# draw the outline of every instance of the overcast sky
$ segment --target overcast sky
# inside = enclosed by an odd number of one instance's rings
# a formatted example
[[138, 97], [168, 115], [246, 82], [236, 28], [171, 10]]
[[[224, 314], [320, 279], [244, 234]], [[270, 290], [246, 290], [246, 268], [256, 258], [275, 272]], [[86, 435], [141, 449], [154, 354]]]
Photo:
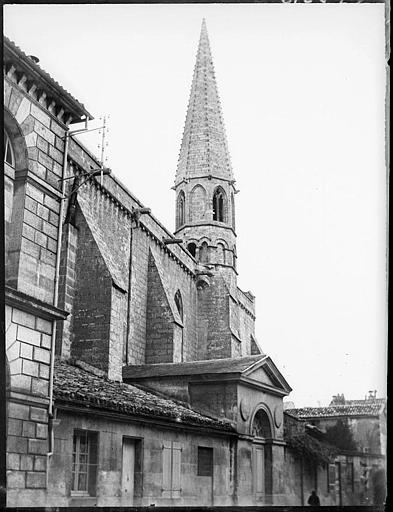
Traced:
[[[99, 116], [109, 113], [108, 164], [125, 184], [172, 231], [174, 227], [174, 193], [170, 188], [173, 184], [185, 118], [202, 17], [206, 18], [234, 172], [240, 193], [236, 196], [239, 286], [256, 294], [256, 335], [265, 353], [269, 354], [294, 389], [289, 398], [296, 406], [327, 405], [333, 394], [344, 393], [347, 398], [363, 398], [367, 391], [377, 389], [379, 397], [385, 394], [386, 313], [385, 278], [386, 224], [386, 175], [384, 159], [384, 125], [385, 79], [384, 56], [384, 6], [380, 4], [328, 4], [288, 5], [277, 4], [189, 5], [16, 5], [4, 7], [4, 32], [23, 50], [40, 58], [40, 64], [97, 118], [91, 126], [99, 126]], [[98, 155], [99, 134], [81, 135], [80, 140]]]

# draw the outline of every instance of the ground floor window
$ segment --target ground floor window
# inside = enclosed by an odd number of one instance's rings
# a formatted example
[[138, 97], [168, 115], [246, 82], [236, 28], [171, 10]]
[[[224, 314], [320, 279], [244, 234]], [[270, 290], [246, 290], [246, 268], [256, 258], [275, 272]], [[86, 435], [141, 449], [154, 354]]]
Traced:
[[213, 448], [207, 447], [198, 446], [198, 455], [197, 476], [213, 476]]
[[72, 487], [71, 485], [72, 494], [88, 495], [92, 496], [96, 495], [97, 456], [97, 443], [98, 437], [97, 433], [85, 430], [75, 430], [73, 438], [72, 478]]

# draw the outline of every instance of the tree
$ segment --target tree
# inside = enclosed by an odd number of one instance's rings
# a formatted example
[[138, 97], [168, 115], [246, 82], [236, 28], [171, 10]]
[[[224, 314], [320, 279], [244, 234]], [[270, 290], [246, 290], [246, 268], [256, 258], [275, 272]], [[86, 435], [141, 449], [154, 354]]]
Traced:
[[346, 422], [340, 419], [334, 426], [327, 427], [326, 432], [326, 436], [325, 438], [328, 443], [342, 450], [357, 451], [358, 447], [353, 437], [352, 431]]

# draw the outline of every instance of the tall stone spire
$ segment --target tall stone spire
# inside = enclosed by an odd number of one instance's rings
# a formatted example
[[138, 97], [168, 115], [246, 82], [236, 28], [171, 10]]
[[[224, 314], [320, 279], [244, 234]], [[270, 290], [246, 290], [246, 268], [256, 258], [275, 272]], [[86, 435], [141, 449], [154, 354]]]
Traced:
[[203, 19], [188, 108], [177, 169], [175, 182], [176, 186], [181, 180], [210, 176], [232, 181], [233, 177], [221, 109], [205, 19]]
[[234, 278], [236, 263], [235, 203], [234, 197], [236, 193], [221, 110], [205, 21], [203, 20], [187, 113], [174, 187], [176, 194], [176, 233], [193, 256], [201, 263], [215, 265], [217, 270]]

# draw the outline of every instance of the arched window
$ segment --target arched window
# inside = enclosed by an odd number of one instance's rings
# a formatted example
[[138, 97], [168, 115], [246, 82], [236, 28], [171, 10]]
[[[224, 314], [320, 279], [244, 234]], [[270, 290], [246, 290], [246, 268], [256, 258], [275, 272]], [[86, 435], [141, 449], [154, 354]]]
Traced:
[[14, 154], [10, 139], [6, 131], [4, 131], [4, 161], [8, 164], [13, 167], [15, 166]]
[[181, 294], [179, 289], [177, 292], [175, 294], [174, 300], [181, 319], [183, 322], [183, 306]]
[[271, 438], [272, 434], [270, 422], [269, 418], [266, 412], [262, 409], [257, 411], [253, 421], [252, 433], [255, 437], [266, 438]]
[[199, 258], [200, 262], [205, 263], [207, 263], [209, 260], [209, 254], [208, 252], [209, 250], [207, 242], [203, 242], [200, 247], [199, 252]]
[[195, 259], [196, 253], [196, 244], [192, 242], [187, 245], [187, 249], [191, 254]]
[[177, 201], [177, 229], [185, 223], [185, 195], [183, 191], [180, 191]]
[[226, 211], [227, 207], [226, 200], [226, 195], [224, 191], [220, 186], [215, 191], [213, 197], [213, 220], [221, 222], [226, 222]]

